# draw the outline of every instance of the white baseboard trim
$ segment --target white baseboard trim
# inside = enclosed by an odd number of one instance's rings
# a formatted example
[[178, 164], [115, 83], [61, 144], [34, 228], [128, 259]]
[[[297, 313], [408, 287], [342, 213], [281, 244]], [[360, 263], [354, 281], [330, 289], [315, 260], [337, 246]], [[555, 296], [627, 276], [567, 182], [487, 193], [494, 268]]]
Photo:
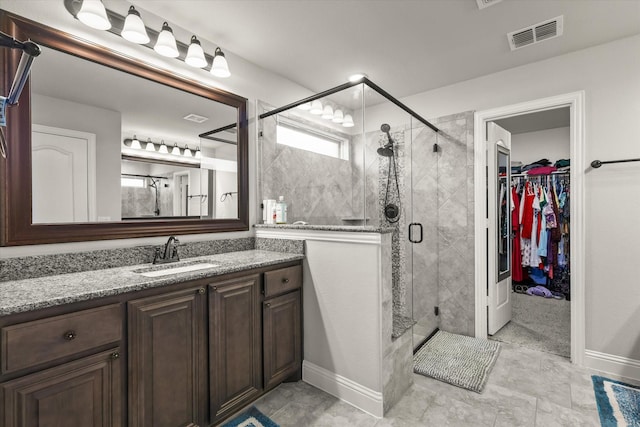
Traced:
[[327, 370], [305, 360], [303, 361], [302, 376], [303, 381], [332, 395], [351, 405], [376, 417], [383, 418], [383, 396], [381, 392], [377, 392], [368, 388], [349, 379]]
[[584, 366], [593, 369], [618, 376], [624, 379], [630, 379], [636, 381], [640, 381], [640, 360], [637, 360], [609, 354], [599, 352], [585, 349]]

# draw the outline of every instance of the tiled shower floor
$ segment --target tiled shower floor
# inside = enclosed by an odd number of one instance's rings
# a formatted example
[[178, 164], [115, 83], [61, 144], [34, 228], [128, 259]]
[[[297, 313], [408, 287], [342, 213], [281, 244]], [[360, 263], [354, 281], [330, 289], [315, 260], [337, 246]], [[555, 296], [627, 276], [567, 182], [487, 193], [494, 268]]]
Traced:
[[590, 375], [597, 372], [572, 366], [566, 358], [502, 342], [499, 356], [482, 395], [419, 375], [414, 375], [414, 384], [395, 407], [390, 410], [385, 418], [377, 419], [303, 382], [283, 384], [259, 400], [255, 405], [281, 426], [324, 426], [328, 427], [351, 426], [404, 426], [408, 427], [431, 426], [599, 426], [598, 417]]

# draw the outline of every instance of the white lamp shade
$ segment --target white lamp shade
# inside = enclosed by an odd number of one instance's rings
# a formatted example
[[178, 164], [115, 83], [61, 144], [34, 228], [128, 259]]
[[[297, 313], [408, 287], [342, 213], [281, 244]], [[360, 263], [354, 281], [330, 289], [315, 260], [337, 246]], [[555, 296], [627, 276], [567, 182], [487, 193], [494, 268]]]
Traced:
[[207, 63], [205, 58], [203, 49], [198, 39], [194, 36], [193, 36], [190, 43], [187, 54], [185, 58], [185, 63], [193, 67], [202, 68], [206, 67]]
[[346, 114], [344, 115], [343, 124], [342, 122], [343, 127], [354, 127], [354, 124], [352, 116], [350, 114]]
[[128, 41], [139, 44], [144, 44], [149, 43], [150, 39], [148, 35], [144, 24], [139, 14], [132, 5], [125, 20], [121, 36]]
[[166, 22], [163, 25], [162, 29], [158, 36], [154, 49], [160, 55], [173, 58], [178, 57], [179, 53], [177, 47], [175, 38], [171, 29]]
[[107, 16], [106, 9], [100, 0], [84, 0], [80, 9], [77, 15], [77, 18], [86, 25], [99, 30], [107, 30], [111, 28], [111, 24]]
[[146, 151], [154, 152], [156, 151], [155, 146], [151, 141], [148, 141], [146, 144]]
[[211, 72], [214, 76], [224, 78], [229, 77], [231, 74], [229, 70], [227, 62], [223, 52], [222, 52], [220, 48], [216, 48], [212, 65]]
[[131, 148], [136, 149], [141, 149], [141, 145], [139, 141], [135, 135], [134, 136], [131, 142]]
[[187, 147], [189, 146], [185, 145], [185, 148], [183, 152], [183, 156], [187, 157], [191, 157], [192, 155], [191, 150]]
[[344, 119], [344, 117], [343, 113], [340, 109], [336, 109], [334, 112], [334, 114], [332, 120], [335, 123], [342, 123]]
[[300, 105], [297, 107], [301, 110], [310, 110], [311, 108], [311, 103], [307, 102]]
[[323, 112], [321, 117], [324, 119], [328, 119], [329, 120], [333, 119], [333, 108], [329, 105], [325, 105], [327, 106], [324, 106]]
[[164, 154], [168, 154], [168, 149], [163, 140], [159, 148], [158, 152]]
[[171, 154], [174, 155], [180, 155], [180, 150], [176, 143], [172, 149]]
[[195, 152], [195, 158], [199, 158], [198, 159], [202, 157], [201, 155], [201, 151], [198, 147]]
[[319, 115], [323, 113], [323, 107], [321, 101], [317, 100], [313, 100], [315, 101], [312, 101], [310, 111], [311, 114]]

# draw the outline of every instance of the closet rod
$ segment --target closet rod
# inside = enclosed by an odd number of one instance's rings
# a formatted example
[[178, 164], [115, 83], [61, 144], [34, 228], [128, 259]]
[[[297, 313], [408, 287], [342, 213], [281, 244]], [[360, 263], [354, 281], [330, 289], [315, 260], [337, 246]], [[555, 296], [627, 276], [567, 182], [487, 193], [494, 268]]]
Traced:
[[619, 163], [634, 162], [640, 161], [640, 158], [635, 158], [633, 159], [627, 159], [617, 160], [605, 161], [595, 160], [591, 162], [591, 166], [594, 168], [600, 168], [602, 165], [607, 164]]
[[530, 175], [525, 173], [517, 174], [513, 174], [509, 175], [513, 178], [514, 177], [527, 177], [531, 178], [538, 177], [555, 176], [559, 176], [570, 175], [570, 172], [566, 172], [562, 171], [564, 172], [553, 172], [549, 174], [542, 174]]

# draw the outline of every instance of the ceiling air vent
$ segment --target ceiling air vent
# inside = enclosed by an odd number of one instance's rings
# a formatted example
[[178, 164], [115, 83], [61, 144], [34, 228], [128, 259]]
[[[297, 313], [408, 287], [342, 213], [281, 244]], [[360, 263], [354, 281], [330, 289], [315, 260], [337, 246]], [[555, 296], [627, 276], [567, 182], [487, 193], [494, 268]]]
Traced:
[[204, 122], [208, 120], [208, 118], [203, 116], [202, 116], [192, 113], [189, 114], [183, 117], [186, 120], [194, 122], [199, 124]]
[[507, 34], [510, 47], [512, 51], [526, 46], [538, 43], [542, 41], [557, 37], [563, 35], [563, 16], [560, 16]]
[[503, 0], [476, 0], [479, 9], [483, 9], [490, 6], [494, 5], [502, 1]]

